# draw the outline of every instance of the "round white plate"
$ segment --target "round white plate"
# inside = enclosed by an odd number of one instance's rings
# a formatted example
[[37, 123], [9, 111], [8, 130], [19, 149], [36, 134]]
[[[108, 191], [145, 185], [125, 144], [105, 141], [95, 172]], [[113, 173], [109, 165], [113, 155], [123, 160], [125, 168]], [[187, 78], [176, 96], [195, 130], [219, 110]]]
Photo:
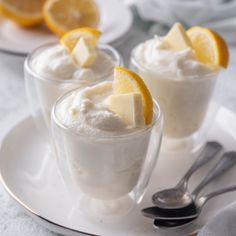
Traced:
[[[57, 37], [47, 30], [46, 27], [31, 29], [22, 28], [8, 20], [1, 18], [0, 21], [0, 50], [6, 52], [15, 54], [26, 55], [34, 49], [43, 44], [57, 40]], [[132, 14], [129, 8], [121, 3], [119, 0], [98, 0], [98, 5], [99, 3], [102, 19], [99, 27], [103, 33], [100, 43], [108, 43], [110, 44], [115, 42], [124, 35], [125, 35], [130, 28], [132, 24]]]
[[[57, 170], [54, 157], [47, 154], [48, 153], [47, 144], [41, 138], [37, 131], [31, 118], [29, 117], [16, 125], [8, 134], [3, 142], [0, 154], [0, 171], [2, 183], [10, 195], [20, 204], [37, 220], [52, 231], [68, 235], [78, 235], [85, 234], [89, 235], [118, 236], [128, 235], [131, 236], [139, 236], [144, 235], [148, 236], [173, 235], [185, 235], [199, 228], [218, 211], [227, 204], [235, 201], [236, 193], [231, 193], [217, 198], [208, 203], [198, 221], [182, 230], [168, 231], [168, 234], [162, 231], [155, 231], [152, 226], [152, 221], [142, 216], [140, 212], [141, 208], [149, 206], [151, 195], [154, 191], [173, 186], [180, 178], [186, 170], [194, 158], [188, 155], [180, 154], [165, 154], [162, 152], [151, 180], [149, 188], [145, 195], [141, 205], [127, 215], [120, 218], [112, 218], [108, 219], [96, 218], [92, 219], [88, 218], [78, 211], [73, 211], [72, 206]], [[236, 135], [236, 115], [224, 108], [221, 108], [210, 135], [212, 139], [219, 140], [224, 146], [226, 151], [235, 149]], [[236, 167], [228, 171], [227, 175], [207, 187], [207, 191], [211, 191], [218, 188], [235, 183], [236, 173]], [[211, 166], [207, 165], [197, 172], [193, 177], [190, 184], [192, 188], [196, 185]]]

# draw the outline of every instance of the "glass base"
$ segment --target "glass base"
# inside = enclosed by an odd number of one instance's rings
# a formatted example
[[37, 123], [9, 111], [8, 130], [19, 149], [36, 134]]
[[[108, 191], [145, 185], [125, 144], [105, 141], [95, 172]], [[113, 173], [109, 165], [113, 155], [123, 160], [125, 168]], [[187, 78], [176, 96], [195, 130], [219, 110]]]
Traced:
[[115, 218], [119, 218], [122, 217], [127, 214], [135, 208], [136, 206], [135, 202], [127, 196], [118, 199], [110, 200], [103, 200], [92, 198], [84, 194], [81, 194], [76, 203], [74, 206], [74, 211], [76, 211], [81, 213], [85, 216], [91, 219], [97, 219], [99, 218], [105, 220], [111, 220]]

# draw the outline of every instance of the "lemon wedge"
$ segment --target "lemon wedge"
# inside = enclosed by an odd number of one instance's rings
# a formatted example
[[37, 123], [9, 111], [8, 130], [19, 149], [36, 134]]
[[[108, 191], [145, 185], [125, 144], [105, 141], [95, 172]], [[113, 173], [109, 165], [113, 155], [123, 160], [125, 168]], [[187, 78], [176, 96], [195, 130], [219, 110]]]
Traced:
[[190, 40], [183, 26], [179, 23], [175, 23], [168, 33], [165, 37], [164, 40], [168, 43], [170, 47], [177, 51], [180, 51], [188, 48], [192, 48], [192, 45]]
[[109, 109], [115, 113], [119, 116], [128, 124], [134, 127], [144, 127], [145, 125], [143, 109], [142, 102], [142, 98], [141, 94], [137, 93], [129, 93], [125, 94], [119, 94], [111, 95], [109, 98]]
[[97, 55], [96, 47], [94, 47], [91, 45], [90, 45], [88, 41], [82, 37], [81, 37], [73, 50], [71, 54], [76, 64], [77, 64], [81, 67], [90, 67], [96, 59]]

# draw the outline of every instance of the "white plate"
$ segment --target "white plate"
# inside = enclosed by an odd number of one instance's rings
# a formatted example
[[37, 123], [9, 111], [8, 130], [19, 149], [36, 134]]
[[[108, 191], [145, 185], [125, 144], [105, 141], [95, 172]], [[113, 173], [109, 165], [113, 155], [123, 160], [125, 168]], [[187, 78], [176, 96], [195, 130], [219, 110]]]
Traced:
[[[11, 22], [2, 18], [0, 21], [0, 50], [9, 53], [26, 55], [34, 49], [43, 44], [57, 40], [57, 37], [51, 33], [44, 27], [33, 29], [28, 29], [22, 28]], [[129, 8], [121, 3], [119, 0], [98, 0], [98, 5], [99, 3], [102, 19], [99, 28], [102, 30], [103, 34], [101, 38], [101, 43], [108, 43], [110, 44], [115, 42], [125, 34], [130, 28], [132, 24], [132, 14]]]
[[[150, 183], [150, 186], [140, 206], [135, 209], [126, 216], [114, 219], [89, 219], [79, 212], [73, 212], [71, 203], [68, 199], [67, 193], [58, 174], [54, 157], [48, 155], [47, 144], [40, 137], [31, 118], [29, 117], [16, 125], [8, 134], [3, 142], [0, 154], [0, 170], [2, 183], [10, 195], [19, 203], [36, 219], [42, 224], [51, 230], [68, 235], [81, 235], [81, 231], [88, 235], [119, 236], [127, 235], [132, 236], [139, 236], [143, 235], [150, 236], [167, 235], [161, 231], [155, 231], [152, 226], [152, 221], [144, 217], [140, 213], [140, 209], [150, 205], [151, 194], [155, 191], [164, 188], [173, 186], [186, 170], [194, 158], [184, 155], [169, 155], [161, 153], [160, 157]], [[222, 107], [211, 132], [210, 136], [224, 144], [226, 150], [232, 150], [235, 148], [236, 136], [236, 115]], [[199, 221], [188, 227], [183, 230], [175, 231], [169, 231], [168, 235], [184, 235], [200, 227], [219, 210], [227, 204], [235, 200], [236, 194], [231, 193], [215, 199], [208, 203]], [[236, 176], [236, 166], [221, 179], [215, 182], [208, 187], [208, 191], [231, 184], [234, 184]], [[190, 184], [193, 187], [209, 169], [210, 165], [204, 167], [194, 176]]]

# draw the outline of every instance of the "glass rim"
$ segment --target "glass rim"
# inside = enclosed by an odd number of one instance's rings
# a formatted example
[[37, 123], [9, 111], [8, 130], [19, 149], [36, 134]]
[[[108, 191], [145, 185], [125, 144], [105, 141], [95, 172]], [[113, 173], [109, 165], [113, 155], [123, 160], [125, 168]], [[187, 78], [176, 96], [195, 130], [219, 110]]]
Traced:
[[[208, 73], [201, 75], [190, 75], [184, 76], [184, 79], [171, 79], [172, 81], [179, 82], [179, 83], [188, 81], [191, 82], [197, 82], [202, 80], [206, 80], [207, 77], [211, 77], [216, 76], [218, 75], [222, 68], [218, 67], [220, 68], [214, 68], [216, 69]], [[142, 43], [140, 43], [133, 48], [131, 52], [130, 63], [131, 63], [145, 71], [149, 71], [154, 74], [156, 74], [155, 71], [152, 70], [146, 66], [138, 62], [137, 58], [135, 57], [135, 53], [137, 49]], [[167, 70], [163, 70], [159, 72], [163, 75], [167, 74], [168, 72]], [[159, 79], [163, 79], [165, 78], [161, 78]], [[166, 76], [162, 76], [164, 77]]]
[[145, 133], [152, 129], [156, 124], [161, 125], [162, 125], [163, 119], [163, 114], [160, 107], [159, 103], [153, 98], [153, 107], [154, 111], [153, 115], [155, 115], [155, 120], [153, 117], [153, 120], [151, 124], [146, 126], [147, 127], [143, 128], [133, 131], [126, 133], [120, 133], [116, 135], [98, 136], [93, 136], [80, 133], [70, 129], [70, 128], [63, 124], [57, 116], [56, 113], [57, 107], [61, 102], [61, 101], [65, 99], [77, 90], [80, 90], [80, 88], [76, 88], [74, 89], [69, 91], [58, 98], [54, 104], [51, 113], [51, 119], [59, 127], [67, 132], [69, 132], [74, 135], [79, 137], [90, 138], [101, 140], [105, 140], [113, 138], [114, 139], [123, 139], [131, 136], [140, 134]]
[[[54, 79], [41, 75], [35, 71], [32, 67], [31, 63], [33, 59], [34, 56], [42, 50], [50, 47], [53, 46], [59, 45], [59, 43], [57, 42], [51, 42], [40, 46], [35, 49], [29, 54], [25, 60], [24, 65], [24, 69], [31, 75], [35, 78], [41, 80], [46, 81], [57, 84], [69, 84], [73, 83], [77, 84], [81, 81], [74, 79], [68, 79], [68, 77], [62, 77], [59, 79]], [[111, 46], [107, 44], [98, 44], [98, 48], [101, 50], [107, 50], [111, 52], [114, 56], [115, 62], [115, 66], [120, 66], [124, 63], [119, 53], [116, 49]], [[97, 76], [97, 79], [94, 81], [89, 82], [91, 83], [86, 83], [86, 85], [90, 85], [97, 82], [102, 81], [102, 78], [109, 77], [107, 76], [112, 75], [114, 70], [112, 68], [112, 70], [105, 73], [100, 76]]]

